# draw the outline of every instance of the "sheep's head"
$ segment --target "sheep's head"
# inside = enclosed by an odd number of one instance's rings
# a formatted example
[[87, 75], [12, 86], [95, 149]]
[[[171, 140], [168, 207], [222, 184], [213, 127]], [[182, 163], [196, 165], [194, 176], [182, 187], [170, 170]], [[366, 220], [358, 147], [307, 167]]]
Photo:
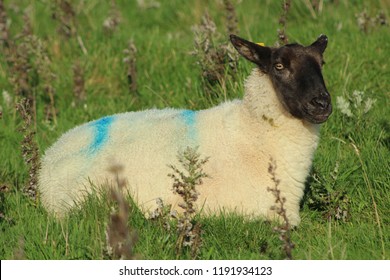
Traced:
[[305, 120], [314, 123], [321, 123], [327, 120], [332, 111], [331, 99], [324, 82], [322, 74], [323, 54], [326, 48], [328, 39], [325, 35], [321, 35], [315, 42], [308, 46], [304, 46], [297, 44], [289, 44], [276, 48], [267, 47], [245, 40], [234, 35], [230, 35], [230, 39], [234, 46], [243, 57], [258, 65], [261, 71], [268, 74], [281, 102], [291, 115], [297, 118]]

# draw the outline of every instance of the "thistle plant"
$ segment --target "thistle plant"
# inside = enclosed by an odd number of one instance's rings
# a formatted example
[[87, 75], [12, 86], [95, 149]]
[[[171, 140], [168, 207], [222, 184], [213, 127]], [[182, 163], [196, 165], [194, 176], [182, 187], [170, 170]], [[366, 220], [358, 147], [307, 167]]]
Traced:
[[282, 224], [275, 227], [273, 230], [279, 234], [279, 238], [283, 244], [283, 251], [287, 259], [293, 259], [292, 252], [295, 246], [291, 239], [291, 227], [290, 222], [287, 216], [286, 207], [285, 209], [286, 198], [281, 196], [281, 190], [279, 189], [280, 179], [277, 179], [276, 174], [277, 164], [276, 166], [276, 161], [271, 158], [269, 163], [268, 172], [271, 176], [272, 182], [273, 180], [274, 186], [272, 187], [268, 187], [267, 190], [273, 194], [275, 198], [275, 204], [271, 208], [271, 210], [276, 212], [277, 215], [281, 218]]
[[57, 110], [55, 106], [55, 89], [53, 83], [57, 77], [52, 69], [52, 64], [48, 54], [47, 47], [45, 43], [39, 38], [33, 35], [30, 36], [26, 37], [26, 42], [30, 57], [33, 61], [33, 67], [37, 73], [39, 78], [39, 83], [37, 84], [37, 88], [38, 92], [41, 92], [40, 98], [43, 99], [45, 106], [45, 120], [57, 124]]
[[135, 259], [136, 257], [133, 251], [134, 246], [138, 239], [138, 237], [135, 231], [128, 227], [127, 223], [129, 216], [129, 206], [126, 202], [120, 190], [116, 189], [111, 189], [111, 200], [117, 204], [117, 210], [115, 210], [111, 213], [109, 218], [109, 222], [106, 229], [106, 242], [107, 246], [106, 248], [108, 257], [111, 259]]
[[367, 95], [364, 91], [354, 90], [352, 93], [346, 94], [343, 96], [336, 96], [336, 107], [341, 113], [344, 119], [343, 124], [347, 124], [353, 121], [353, 125], [346, 125], [344, 129], [345, 133], [343, 134], [347, 135], [363, 129], [369, 121], [370, 119], [365, 117], [373, 107], [374, 107], [376, 103], [376, 99], [367, 96]]
[[73, 86], [74, 100], [73, 104], [80, 104], [85, 102], [87, 97], [86, 95], [85, 84], [85, 72], [79, 60], [76, 60], [72, 67], [73, 73]]
[[171, 209], [171, 205], [165, 205], [162, 199], [158, 198], [159, 199], [156, 199], [157, 208], [153, 211], [149, 213], [149, 219], [160, 224], [163, 228], [170, 232], [171, 229], [171, 218], [173, 218], [177, 219], [178, 216], [176, 211], [173, 212]]
[[384, 11], [379, 11], [377, 15], [375, 16], [370, 16], [366, 10], [363, 10], [362, 12], [355, 15], [357, 24], [360, 30], [365, 33], [369, 33], [369, 32], [377, 27], [383, 26], [387, 26], [389, 25], [388, 20]]
[[9, 187], [5, 184], [0, 183], [0, 222], [2, 222], [4, 220], [9, 220], [6, 216], [5, 211], [6, 197], [6, 193], [9, 192]]
[[0, 46], [2, 46], [8, 48], [9, 48], [11, 43], [10, 40], [9, 24], [8, 19], [7, 13], [4, 5], [4, 1], [2, 0], [0, 0]]
[[353, 118], [355, 117], [360, 118], [364, 115], [370, 111], [376, 102], [376, 99], [371, 98], [366, 96], [364, 91], [355, 90], [350, 94], [345, 97], [341, 96], [337, 96], [336, 101], [336, 106], [340, 111], [344, 115], [349, 118]]
[[311, 177], [312, 181], [306, 194], [304, 199], [311, 210], [319, 211], [326, 220], [348, 221], [350, 217], [350, 201], [346, 191], [338, 187], [339, 165], [337, 161], [334, 168], [328, 175], [321, 175], [316, 172], [315, 171]]
[[9, 69], [9, 81], [13, 88], [13, 94], [15, 103], [25, 98], [29, 105], [24, 107], [29, 110], [28, 114], [31, 116], [35, 126], [37, 113], [36, 108], [37, 101], [43, 101], [45, 108], [45, 119], [56, 124], [56, 119], [57, 111], [55, 107], [55, 89], [53, 85], [53, 81], [56, 77], [52, 68], [50, 57], [49, 57], [46, 44], [38, 37], [34, 35], [28, 14], [26, 12], [23, 16], [24, 20], [23, 30], [13, 38], [9, 38], [7, 45], [12, 46], [4, 49], [7, 65]]
[[207, 163], [208, 158], [202, 159], [196, 148], [187, 147], [184, 151], [179, 152], [178, 156], [178, 160], [184, 170], [184, 171], [172, 165], [170, 166], [174, 173], [167, 175], [173, 179], [173, 192], [178, 195], [184, 200], [178, 206], [184, 210], [182, 214], [178, 215], [177, 222], [178, 239], [176, 245], [176, 251], [177, 255], [180, 255], [184, 247], [190, 247], [192, 259], [195, 259], [198, 255], [202, 244], [201, 237], [201, 226], [193, 221], [197, 209], [195, 203], [197, 201], [199, 194], [197, 187], [203, 184], [203, 179], [209, 176], [203, 171], [203, 165]]
[[129, 205], [125, 199], [122, 191], [125, 187], [126, 183], [124, 179], [120, 178], [120, 174], [123, 170], [123, 166], [115, 164], [108, 170], [116, 176], [116, 185], [111, 190], [111, 199], [116, 205], [109, 217], [109, 222], [106, 229], [106, 243], [107, 245], [106, 250], [107, 254], [110, 259], [135, 259], [136, 257], [133, 251], [134, 246], [138, 239], [136, 232], [127, 225], [129, 217]]
[[21, 145], [22, 151], [22, 155], [25, 163], [28, 168], [28, 180], [26, 186], [24, 187], [24, 191], [35, 203], [37, 200], [38, 190], [38, 171], [40, 166], [39, 149], [35, 137], [35, 129], [32, 120], [31, 111], [29, 108], [30, 105], [27, 99], [21, 99], [19, 103], [17, 103], [17, 108], [23, 120], [23, 125], [21, 131], [23, 135], [23, 139]]
[[118, 8], [115, 0], [111, 0], [111, 3], [108, 17], [104, 20], [103, 24], [103, 28], [106, 33], [107, 34], [111, 35], [114, 33], [121, 21], [121, 16], [120, 11]]
[[127, 69], [127, 73], [126, 73], [128, 84], [129, 92], [133, 94], [137, 94], [137, 72], [136, 63], [137, 49], [133, 40], [128, 41], [128, 47], [122, 51], [126, 55], [123, 59], [123, 63], [126, 65]]
[[239, 33], [238, 26], [238, 20], [236, 14], [235, 8], [231, 0], [223, 0], [224, 10], [225, 8], [226, 14], [226, 24], [227, 34], [237, 34]]
[[75, 36], [77, 32], [76, 27], [76, 13], [70, 1], [66, 0], [52, 0], [52, 18], [58, 21], [59, 24], [58, 29], [58, 33], [68, 39]]
[[13, 93], [16, 100], [19, 100], [25, 98], [29, 104], [28, 107], [29, 113], [35, 120], [35, 106], [36, 100], [33, 91], [30, 74], [33, 68], [30, 60], [29, 49], [28, 45], [24, 43], [20, 43], [7, 51], [7, 63], [9, 70], [9, 81], [13, 86]]
[[[209, 97], [216, 95], [218, 96], [216, 89], [217, 85], [221, 87], [226, 91], [226, 80], [227, 74], [234, 78], [234, 74], [236, 71], [238, 63], [238, 55], [237, 53], [229, 42], [227, 37], [218, 32], [216, 25], [208, 13], [206, 12], [202, 18], [201, 24], [193, 27], [192, 29], [194, 33], [194, 50], [190, 53], [195, 56], [200, 67], [204, 90]], [[234, 32], [237, 28], [233, 13], [234, 9], [231, 4], [226, 4], [226, 7], [228, 23], [227, 28], [229, 32]], [[225, 3], [229, 3], [231, 2], [225, 1]]]
[[280, 27], [277, 31], [278, 31], [278, 34], [279, 44], [284, 45], [288, 43], [288, 37], [286, 33], [287, 23], [287, 18], [291, 5], [292, 0], [283, 0], [282, 7], [282, 11], [281, 15], [279, 19], [279, 23]]

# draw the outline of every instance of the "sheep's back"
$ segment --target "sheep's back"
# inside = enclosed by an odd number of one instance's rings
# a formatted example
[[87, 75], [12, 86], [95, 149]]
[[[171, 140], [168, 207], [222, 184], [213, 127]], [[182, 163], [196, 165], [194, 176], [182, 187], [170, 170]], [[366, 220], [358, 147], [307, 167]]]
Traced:
[[72, 206], [74, 201], [80, 200], [85, 194], [91, 190], [91, 183], [96, 186], [115, 183], [112, 169], [119, 166], [122, 170], [120, 175], [126, 178], [135, 197], [143, 201], [151, 199], [151, 195], [156, 198], [164, 194], [156, 189], [155, 181], [159, 181], [162, 185], [169, 180], [167, 175], [170, 170], [168, 165], [176, 161], [177, 152], [180, 147], [191, 146], [196, 137], [195, 132], [195, 112], [188, 110], [182, 110], [167, 109], [163, 110], [151, 110], [119, 114], [102, 118], [77, 127], [64, 134], [46, 153], [43, 159], [39, 178], [43, 204], [49, 209], [60, 214]]

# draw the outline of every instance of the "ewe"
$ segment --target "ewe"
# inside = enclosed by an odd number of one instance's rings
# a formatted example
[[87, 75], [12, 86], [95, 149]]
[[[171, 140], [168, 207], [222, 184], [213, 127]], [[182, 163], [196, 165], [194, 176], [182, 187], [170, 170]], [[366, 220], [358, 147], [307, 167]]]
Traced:
[[285, 207], [291, 225], [299, 224], [299, 204], [302, 197], [305, 183], [319, 139], [319, 124], [327, 120], [332, 110], [330, 98], [322, 76], [323, 53], [327, 45], [327, 37], [323, 34], [310, 46], [291, 44], [276, 48], [262, 46], [231, 35], [231, 42], [240, 54], [257, 66], [246, 80], [244, 100], [234, 100], [206, 110], [197, 111], [169, 109], [124, 113], [105, 117], [74, 128], [62, 136], [45, 154], [40, 173], [40, 189], [44, 206], [50, 211], [61, 217], [77, 201], [82, 200], [86, 193], [92, 189], [91, 182], [97, 186], [107, 186], [116, 180], [109, 170], [114, 162], [125, 167], [121, 174], [127, 181], [127, 188], [138, 206], [146, 213], [156, 207], [155, 200], [159, 198], [176, 208], [179, 198], [172, 191], [172, 179], [166, 175], [171, 172], [169, 164], [179, 166], [176, 153], [187, 146], [198, 147], [201, 155], [210, 157], [203, 169], [209, 176], [199, 188], [198, 209], [202, 208], [205, 214], [232, 211], [251, 216], [275, 217], [271, 209], [276, 197], [266, 189], [275, 186], [267, 167], [271, 158], [277, 163], [276, 176], [280, 181], [281, 196], [286, 198]]

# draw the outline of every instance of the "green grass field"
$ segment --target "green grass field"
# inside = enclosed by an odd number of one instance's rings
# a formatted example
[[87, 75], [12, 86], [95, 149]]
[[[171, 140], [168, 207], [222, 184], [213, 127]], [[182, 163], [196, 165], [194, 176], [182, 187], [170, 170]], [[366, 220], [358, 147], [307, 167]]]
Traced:
[[[112, 207], [106, 196], [100, 199], [92, 195], [84, 206], [74, 210], [66, 220], [59, 221], [48, 215], [41, 205], [25, 195], [24, 190], [29, 178], [29, 172], [22, 156], [22, 141], [26, 131], [21, 116], [14, 106], [24, 96], [33, 99], [33, 119], [29, 130], [34, 131], [40, 155], [62, 134], [74, 126], [103, 116], [120, 112], [169, 107], [200, 109], [213, 106], [226, 99], [241, 98], [243, 81], [252, 67], [249, 62], [239, 58], [237, 73], [233, 75], [226, 73], [225, 83], [213, 85], [211, 90], [206, 90], [197, 56], [191, 54], [194, 50], [193, 25], [200, 25], [206, 10], [217, 26], [216, 46], [228, 43], [226, 12], [223, 1], [125, 1], [117, 0], [114, 7], [109, 0], [70, 1], [72, 10], [53, 0], [18, 1], [4, 0], [5, 14], [1, 10], [0, 95], [0, 259], [107, 259], [106, 229]], [[290, 233], [295, 247], [292, 251], [293, 259], [390, 259], [390, 60], [389, 1], [337, 0], [320, 1], [294, 0], [287, 16], [286, 32], [290, 41], [308, 45], [322, 33], [330, 37], [325, 56], [324, 78], [333, 99], [334, 112], [322, 128], [322, 138], [315, 157], [301, 211], [302, 223]], [[282, 259], [286, 257], [282, 242], [270, 223], [259, 220], [247, 221], [239, 216], [226, 214], [218, 217], [194, 217], [202, 229], [199, 259]], [[131, 207], [128, 224], [137, 235], [133, 253], [140, 259], [191, 259], [190, 249], [176, 254], [177, 231], [173, 228], [167, 230], [160, 223], [145, 219], [135, 207]], [[271, 45], [276, 44], [282, 1], [267, 0], [253, 1], [232, 1], [238, 21], [237, 28], [241, 37]], [[136, 88], [130, 89], [127, 75], [129, 66], [129, 39], [136, 45]], [[15, 61], [9, 57], [17, 52], [19, 56]], [[6, 31], [11, 47], [6, 46]], [[321, 3], [313, 7], [310, 2]]]

